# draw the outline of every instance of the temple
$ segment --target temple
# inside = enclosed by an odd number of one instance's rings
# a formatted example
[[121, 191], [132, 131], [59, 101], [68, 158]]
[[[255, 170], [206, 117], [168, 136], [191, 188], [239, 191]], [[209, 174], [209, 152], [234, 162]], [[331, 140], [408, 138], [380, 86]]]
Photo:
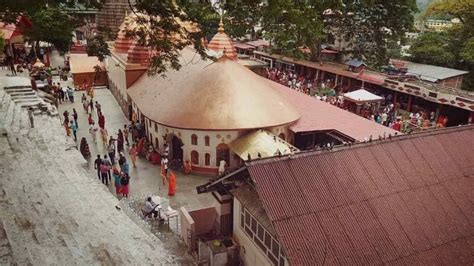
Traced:
[[[238, 60], [236, 50], [230, 37], [225, 33], [224, 26], [221, 22], [217, 34], [208, 42], [208, 54], [217, 60], [203, 59], [190, 46], [183, 49], [180, 58], [181, 70], [168, 70], [165, 76], [149, 76], [145, 74], [153, 52], [149, 47], [140, 46], [136, 40], [127, 39], [125, 32], [136, 26], [133, 16], [128, 16], [122, 24], [110, 58], [107, 62], [110, 88], [125, 112], [131, 117], [135, 113], [140, 123], [144, 125], [148, 141], [158, 150], [162, 150], [165, 143], [169, 145], [171, 160], [187, 161], [191, 162], [193, 173], [212, 174], [216, 173], [220, 162], [224, 160], [229, 170], [236, 169], [242, 165], [243, 161], [257, 157], [266, 157], [281, 154], [289, 154], [304, 149], [311, 149], [322, 144], [364, 141], [372, 137], [397, 134], [394, 130], [372, 122], [349, 112], [289, 89], [283, 85], [264, 78], [253, 72], [247, 64]], [[189, 30], [197, 30], [192, 24], [185, 24]]]

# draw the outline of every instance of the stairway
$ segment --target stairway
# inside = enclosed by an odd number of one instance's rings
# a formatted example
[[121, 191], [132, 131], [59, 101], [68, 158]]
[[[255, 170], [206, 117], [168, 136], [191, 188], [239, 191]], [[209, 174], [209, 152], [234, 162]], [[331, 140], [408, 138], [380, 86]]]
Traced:
[[[86, 162], [78, 151], [74, 142], [63, 135], [63, 130], [55, 107], [45, 102], [33, 92], [22, 89], [0, 89], [0, 252], [0, 265], [9, 264], [65, 265], [76, 264], [132, 264], [136, 265], [151, 264], [172, 264], [177, 261], [163, 247], [163, 243], [152, 235], [147, 234], [134, 223], [125, 213], [115, 207], [119, 202], [97, 178], [86, 171], [83, 166]], [[31, 128], [26, 107], [34, 108], [34, 120], [35, 128]]]

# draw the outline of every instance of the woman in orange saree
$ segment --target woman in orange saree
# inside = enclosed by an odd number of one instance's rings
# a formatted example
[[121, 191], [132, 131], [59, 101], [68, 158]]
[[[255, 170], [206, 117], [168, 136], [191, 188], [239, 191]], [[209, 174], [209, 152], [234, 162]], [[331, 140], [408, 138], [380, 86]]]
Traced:
[[173, 171], [170, 171], [169, 177], [168, 180], [168, 194], [169, 196], [173, 196], [175, 195], [176, 183], [176, 177]]

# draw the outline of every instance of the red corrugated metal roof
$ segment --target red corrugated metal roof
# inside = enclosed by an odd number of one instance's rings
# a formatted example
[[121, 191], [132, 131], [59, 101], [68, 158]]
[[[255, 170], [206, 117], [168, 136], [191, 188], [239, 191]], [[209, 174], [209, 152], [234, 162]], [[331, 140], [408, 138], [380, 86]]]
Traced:
[[301, 132], [321, 131], [330, 130], [335, 130], [358, 141], [363, 141], [372, 135], [374, 139], [384, 135], [384, 132], [388, 137], [388, 134], [395, 135], [395, 133], [402, 134], [392, 129], [386, 127], [328, 103], [320, 101], [315, 98], [287, 87], [275, 82], [268, 80], [270, 82], [281, 91], [283, 95], [297, 110], [302, 117], [290, 126], [290, 130], [296, 133]]
[[400, 137], [385, 141], [340, 148], [331, 152], [323, 151], [297, 154], [292, 158], [274, 158], [259, 160], [248, 163], [249, 172], [256, 185], [257, 192], [283, 246], [290, 264], [295, 265], [348, 264], [352, 265], [389, 263], [394, 264], [474, 264], [474, 125]]

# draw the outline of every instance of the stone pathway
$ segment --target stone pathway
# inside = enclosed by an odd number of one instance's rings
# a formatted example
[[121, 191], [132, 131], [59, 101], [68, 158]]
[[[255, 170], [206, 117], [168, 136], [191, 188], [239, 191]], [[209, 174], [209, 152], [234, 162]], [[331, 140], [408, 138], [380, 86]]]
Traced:
[[0, 89], [0, 115], [4, 132], [0, 138], [0, 265], [10, 264], [19, 265], [43, 265], [104, 264], [108, 265], [123, 264], [145, 265], [154, 264], [160, 265], [180, 263], [186, 256], [181, 253], [179, 258], [163, 248], [163, 243], [151, 234], [147, 234], [122, 211], [115, 208], [118, 203], [117, 199], [83, 167], [85, 161], [77, 150], [74, 143], [62, 135], [60, 122], [52, 107], [45, 103], [46, 108], [39, 108], [35, 113], [35, 129], [30, 128], [27, 112], [23, 106], [41, 100], [37, 98], [26, 101], [14, 101], [15, 93]]

